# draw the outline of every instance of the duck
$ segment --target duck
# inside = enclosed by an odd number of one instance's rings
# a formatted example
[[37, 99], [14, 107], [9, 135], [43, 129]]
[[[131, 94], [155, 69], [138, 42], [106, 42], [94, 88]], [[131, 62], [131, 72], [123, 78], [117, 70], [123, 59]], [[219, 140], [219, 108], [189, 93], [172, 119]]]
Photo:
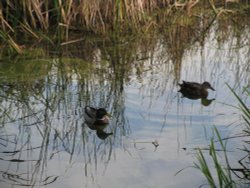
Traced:
[[85, 122], [90, 129], [96, 131], [96, 133], [97, 137], [103, 140], [104, 140], [111, 135], [113, 135], [113, 133], [111, 132], [106, 132], [105, 129], [109, 123], [109, 118], [110, 114], [103, 108], [95, 108], [88, 106], [85, 107], [84, 119], [85, 117]]
[[183, 82], [181, 85], [179, 82], [180, 90], [177, 92], [181, 92], [183, 96], [184, 97], [195, 100], [198, 99], [207, 99], [208, 95], [208, 91], [206, 90], [210, 89], [214, 91], [216, 90], [211, 86], [211, 84], [210, 83], [206, 81], [202, 83], [192, 82], [183, 81]]
[[109, 113], [105, 110], [107, 109], [101, 108], [96, 108], [88, 106], [86, 106], [85, 108], [84, 119], [85, 117], [85, 122], [89, 125], [105, 125], [109, 124]]

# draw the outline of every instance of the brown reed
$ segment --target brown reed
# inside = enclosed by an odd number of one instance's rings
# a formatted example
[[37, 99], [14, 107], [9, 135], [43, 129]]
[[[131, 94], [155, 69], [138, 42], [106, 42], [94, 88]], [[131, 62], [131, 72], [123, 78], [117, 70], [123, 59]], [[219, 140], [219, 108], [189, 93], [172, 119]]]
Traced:
[[[171, 19], [171, 14], [177, 11], [181, 11], [185, 15], [192, 16], [192, 11], [195, 7], [209, 4], [204, 0], [150, 0], [152, 1], [144, 0], [81, 0], [77, 1], [71, 0], [34, 0], [30, 1], [26, 0], [19, 1], [11, 0], [7, 0], [3, 1], [0, 1], [0, 15], [1, 33], [0, 38], [7, 44], [20, 54], [21, 49], [18, 49], [18, 45], [15, 41], [21, 32], [36, 38], [43, 38], [37, 33], [47, 33], [53, 31], [62, 35], [58, 35], [67, 41], [69, 36], [69, 30], [74, 29], [99, 33], [122, 32], [141, 31], [146, 32], [151, 28], [158, 25], [157, 20], [161, 19], [160, 12], [166, 14], [167, 11], [167, 19]], [[213, 9], [217, 11], [219, 1], [209, 1]], [[220, 7], [224, 7], [224, 3], [220, 3]]]

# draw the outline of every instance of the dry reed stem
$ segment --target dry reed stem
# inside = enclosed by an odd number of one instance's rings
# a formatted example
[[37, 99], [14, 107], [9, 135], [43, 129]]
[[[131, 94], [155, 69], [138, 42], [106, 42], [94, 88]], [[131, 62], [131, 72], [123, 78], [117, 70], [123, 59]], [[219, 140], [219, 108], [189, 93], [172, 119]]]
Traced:
[[47, 25], [42, 13], [42, 4], [38, 2], [40, 1], [38, 0], [35, 0], [31, 1], [33, 9], [34, 12], [35, 10], [36, 16], [37, 17], [41, 27], [45, 29], [45, 30], [48, 29], [48, 25]]
[[73, 40], [61, 43], [60, 45], [63, 46], [75, 43], [85, 40], [85, 38], [81, 38], [79, 39]]
[[24, 23], [20, 23], [22, 28], [26, 31], [28, 31], [28, 33], [32, 35], [34, 38], [39, 39], [38, 35], [34, 32], [32, 30], [28, 24], [26, 23], [22, 24]]
[[[157, 24], [157, 19], [161, 20], [158, 14], [152, 14], [157, 10], [162, 9], [162, 13], [164, 10], [164, 15], [168, 16], [173, 10], [172, 8], [175, 7], [175, 12], [179, 6], [181, 11], [185, 9], [190, 16], [191, 14], [191, 9], [199, 3], [200, 4], [205, 1], [197, 0], [174, 1], [166, 0], [86, 0], [80, 0], [76, 1], [72, 0], [55, 0], [51, 1], [45, 0], [24, 0], [20, 1], [10, 0], [5, 1], [0, 1], [0, 22], [2, 30], [8, 34], [9, 30], [13, 33], [21, 28], [33, 37], [38, 38], [33, 29], [41, 29], [46, 32], [51, 29], [55, 29], [54, 25], [59, 29], [63, 25], [66, 32], [66, 40], [68, 40], [68, 34], [71, 27], [84, 28], [96, 33], [105, 33], [108, 31], [120, 31], [139, 30], [147, 32], [151, 28], [155, 27]], [[220, 9], [216, 8], [213, 0], [209, 0], [210, 7], [211, 7], [217, 15]], [[163, 20], [169, 19], [169, 21], [176, 18], [165, 17]]]
[[7, 28], [11, 30], [13, 33], [14, 31], [14, 30], [4, 18], [2, 13], [2, 9], [0, 9], [0, 22], [3, 29], [5, 32], [7, 29]]
[[22, 22], [26, 21], [26, 25], [30, 25], [34, 28], [41, 28], [46, 31], [49, 29], [50, 25], [54, 25], [55, 20], [50, 20], [50, 17], [56, 17], [63, 23], [69, 26], [73, 26], [77, 24], [80, 27], [86, 27], [92, 30], [96, 30], [100, 29], [105, 32], [107, 27], [117, 27], [117, 23], [119, 23], [119, 26], [125, 27], [129, 26], [138, 27], [148, 22], [148, 17], [155, 9], [159, 9], [159, 6], [169, 6], [170, 4], [168, 0], [154, 0], [150, 1], [144, 0], [102, 0], [104, 1], [96, 0], [82, 0], [78, 1], [68, 0], [56, 0], [52, 1], [40, 0], [32, 0], [34, 1], [26, 0], [20, 1], [8, 0], [6, 5], [8, 9], [13, 10], [13, 16], [15, 17], [14, 11], [18, 11], [24, 15], [21, 19], [17, 18]]
[[23, 52], [21, 47], [12, 39], [13, 38], [8, 35], [7, 36], [7, 40], [9, 44], [18, 54], [22, 54], [22, 52]]

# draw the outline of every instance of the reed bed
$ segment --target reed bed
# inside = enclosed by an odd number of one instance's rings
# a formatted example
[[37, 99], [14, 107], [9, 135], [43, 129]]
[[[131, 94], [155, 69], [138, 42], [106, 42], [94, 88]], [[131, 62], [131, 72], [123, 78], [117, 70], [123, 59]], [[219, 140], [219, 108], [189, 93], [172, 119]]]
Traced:
[[[0, 12], [1, 23], [4, 30], [9, 29], [13, 31], [13, 28], [17, 27], [23, 24], [28, 28], [38, 28], [47, 31], [52, 27], [58, 26], [71, 27], [84, 27], [97, 31], [104, 29], [111, 27], [117, 26], [118, 22], [123, 23], [126, 21], [128, 23], [134, 23], [138, 24], [148, 19], [146, 15], [161, 7], [165, 7], [169, 6], [168, 0], [153, 1], [137, 0], [133, 1], [131, 0], [106, 0], [102, 1], [96, 0], [92, 1], [88, 0], [75, 1], [71, 0], [58, 0], [48, 1], [44, 0], [24, 1], [18, 1], [8, 0], [6, 1], [1, 1], [0, 4], [1, 9]], [[21, 26], [23, 30], [25, 26]]]
[[[62, 38], [67, 41], [69, 37], [69, 31], [75, 30], [86, 33], [86, 31], [100, 34], [113, 33], [127, 33], [133, 31], [141, 31], [146, 32], [152, 28], [158, 27], [164, 27], [158, 23], [167, 24], [161, 21], [163, 19], [162, 12], [164, 15], [164, 19], [174, 19], [171, 15], [176, 12], [180, 12], [184, 15], [192, 16], [192, 10], [201, 6], [212, 9], [218, 14], [222, 12], [217, 8], [226, 6], [220, 1], [190, 0], [153, 0], [149, 1], [145, 0], [83, 0], [76, 1], [72, 0], [34, 0], [30, 1], [24, 0], [20, 1], [8, 0], [4, 1], [0, 1], [0, 22], [1, 26], [0, 33], [0, 41], [2, 41], [10, 47], [14, 51], [18, 53], [22, 53], [22, 48], [18, 43], [25, 43], [19, 39], [23, 38], [23, 34], [28, 37], [39, 41], [44, 40], [54, 41], [54, 39]], [[248, 1], [244, 1], [245, 2], [248, 6]], [[50, 37], [52, 32], [54, 36]]]
[[54, 0], [50, 1], [44, 0], [24, 1], [5, 0], [7, 1], [0, 1], [0, 22], [1, 26], [0, 33], [0, 41], [2, 41], [14, 51], [18, 53], [22, 53], [22, 48], [18, 43], [23, 43], [19, 38], [18, 42], [16, 41], [19, 36], [24, 34], [35, 39], [48, 39], [48, 33], [55, 33], [57, 38], [65, 38], [67, 42], [69, 35], [69, 30], [75, 30], [88, 31], [96, 33], [107, 33], [108, 31], [119, 30], [119, 28], [126, 30], [133, 27], [138, 28], [143, 25], [147, 24], [151, 24], [149, 14], [160, 7], [164, 7], [169, 6], [168, 0], [153, 1], [137, 0], [134, 1], [130, 0], [105, 0], [101, 1], [97, 0], [82, 0], [78, 1], [68, 0]]

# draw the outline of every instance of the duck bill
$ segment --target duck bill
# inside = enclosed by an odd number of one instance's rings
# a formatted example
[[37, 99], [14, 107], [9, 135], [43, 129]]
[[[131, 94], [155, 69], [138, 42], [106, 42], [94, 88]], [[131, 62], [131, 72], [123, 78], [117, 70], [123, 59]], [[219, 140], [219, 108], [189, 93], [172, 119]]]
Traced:
[[110, 117], [108, 118], [112, 117], [110, 113], [107, 112], [106, 116]]
[[215, 91], [215, 90], [211, 85], [209, 88], [214, 91]]

